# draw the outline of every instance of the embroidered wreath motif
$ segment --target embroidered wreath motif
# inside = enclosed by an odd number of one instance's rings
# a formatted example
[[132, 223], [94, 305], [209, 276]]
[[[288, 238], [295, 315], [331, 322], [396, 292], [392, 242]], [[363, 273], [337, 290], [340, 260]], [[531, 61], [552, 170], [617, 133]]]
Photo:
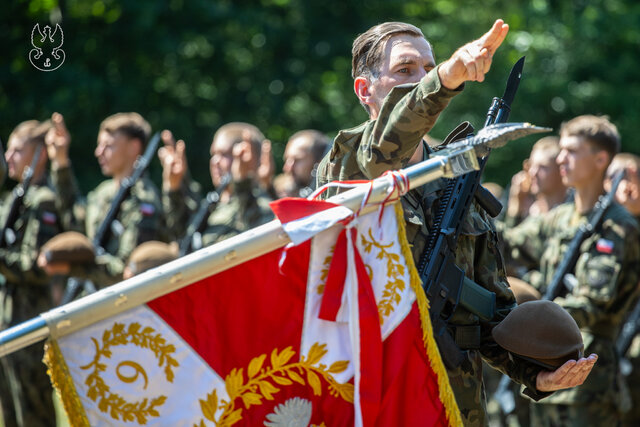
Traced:
[[[96, 338], [91, 337], [96, 349], [96, 353], [92, 362], [80, 368], [83, 369], [93, 369], [84, 382], [88, 387], [87, 396], [94, 401], [98, 401], [98, 407], [101, 412], [108, 413], [114, 420], [136, 421], [140, 424], [146, 424], [148, 417], [159, 417], [157, 408], [166, 402], [167, 396], [161, 395], [150, 400], [146, 398], [136, 402], [128, 402], [116, 393], [111, 393], [110, 388], [99, 374], [107, 369], [107, 364], [100, 362], [103, 357], [108, 359], [112, 356], [111, 348], [116, 346], [132, 344], [138, 347], [151, 350], [158, 361], [158, 366], [164, 366], [164, 371], [167, 381], [173, 382], [174, 375], [173, 368], [179, 366], [178, 362], [170, 355], [175, 352], [174, 344], [167, 344], [166, 340], [152, 328], [148, 326], [142, 328], [138, 322], [132, 322], [125, 331], [125, 324], [115, 322], [112, 329], [104, 331], [101, 345]], [[146, 389], [147, 377], [143, 368], [134, 361], [126, 361], [119, 364], [116, 373], [121, 380], [127, 382], [134, 382], [140, 374], [144, 377]], [[125, 377], [118, 371], [121, 365], [133, 368], [136, 372], [135, 376]]]

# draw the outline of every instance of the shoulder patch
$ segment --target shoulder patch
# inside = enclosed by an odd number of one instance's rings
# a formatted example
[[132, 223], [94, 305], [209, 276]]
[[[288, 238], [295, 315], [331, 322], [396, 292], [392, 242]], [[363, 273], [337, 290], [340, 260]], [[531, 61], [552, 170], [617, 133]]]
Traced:
[[57, 221], [57, 215], [53, 212], [47, 211], [43, 211], [41, 219], [44, 224], [51, 225], [55, 225]]
[[613, 252], [614, 246], [614, 242], [610, 240], [602, 238], [600, 238], [596, 243], [596, 250], [601, 253], [608, 254], [614, 253]]
[[142, 203], [140, 206], [140, 212], [141, 212], [143, 216], [151, 216], [155, 213], [156, 209], [154, 205], [150, 203]]

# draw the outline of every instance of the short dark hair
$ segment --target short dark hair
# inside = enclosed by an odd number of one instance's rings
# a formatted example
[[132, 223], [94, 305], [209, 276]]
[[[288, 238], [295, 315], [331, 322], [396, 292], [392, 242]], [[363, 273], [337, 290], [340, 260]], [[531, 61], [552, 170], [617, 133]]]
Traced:
[[582, 137], [590, 143], [594, 149], [598, 151], [603, 150], [608, 153], [611, 161], [616, 154], [620, 152], [621, 143], [620, 142], [620, 136], [616, 126], [610, 122], [607, 116], [582, 115], [572, 119], [567, 122], [562, 123], [560, 130], [560, 137], [571, 136]]
[[255, 126], [251, 124], [243, 122], [230, 122], [220, 127], [214, 134], [213, 140], [214, 144], [217, 139], [225, 136], [231, 140], [233, 145], [243, 141], [244, 136], [244, 132], [248, 132], [250, 136], [250, 140], [253, 153], [256, 158], [259, 158], [263, 141], [266, 139], [263, 133]]
[[127, 113], [118, 113], [105, 118], [100, 125], [100, 131], [105, 131], [111, 134], [118, 133], [122, 133], [128, 137], [134, 139], [139, 139], [143, 148], [145, 147], [149, 139], [151, 132], [151, 126], [140, 114], [133, 112]]
[[[369, 78], [378, 78], [383, 57], [383, 50], [386, 42], [390, 37], [401, 34], [409, 34], [418, 37], [426, 38], [419, 28], [411, 24], [400, 22], [386, 22], [372, 27], [368, 30], [360, 35], [354, 40], [352, 48], [352, 78], [363, 76]], [[369, 107], [361, 102], [361, 103], [368, 113], [370, 112]]]
[[322, 159], [326, 153], [330, 144], [330, 139], [326, 135], [321, 132], [317, 130], [311, 129], [306, 129], [297, 132], [292, 135], [289, 139], [289, 141], [299, 138], [304, 138], [311, 141], [311, 145], [310, 150], [315, 163], [319, 163]]
[[13, 130], [10, 135], [10, 137], [24, 138], [27, 143], [45, 145], [45, 136], [52, 125], [50, 120], [40, 122], [36, 120], [29, 120], [19, 123]]

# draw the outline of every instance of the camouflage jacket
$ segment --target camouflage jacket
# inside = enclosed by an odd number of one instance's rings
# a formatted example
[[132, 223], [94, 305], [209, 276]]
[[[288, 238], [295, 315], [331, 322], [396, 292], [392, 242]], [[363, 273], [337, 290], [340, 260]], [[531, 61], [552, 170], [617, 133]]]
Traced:
[[[232, 182], [233, 194], [226, 203], [219, 203], [213, 212], [209, 215], [205, 230], [197, 236], [192, 236], [192, 250], [196, 250], [213, 244], [270, 221], [275, 218], [268, 204], [272, 199], [256, 185], [252, 179], [247, 179], [240, 181]], [[163, 202], [168, 215], [186, 218], [181, 226], [176, 226], [175, 230], [179, 231], [177, 238], [179, 242], [184, 236], [192, 217], [199, 207], [193, 193], [182, 190], [179, 192], [163, 193]]]
[[219, 204], [215, 210], [209, 216], [206, 227], [202, 235], [202, 246], [208, 246], [270, 221], [275, 217], [269, 206], [271, 198], [250, 179], [233, 182], [233, 194], [227, 203]]
[[[573, 271], [578, 283], [566, 296], [554, 300], [569, 312], [576, 321], [581, 330], [585, 347], [585, 354], [596, 353], [600, 358], [585, 383], [579, 387], [558, 392], [544, 403], [571, 404], [587, 404], [594, 401], [615, 403], [617, 396], [617, 386], [618, 358], [615, 352], [614, 344], [627, 311], [638, 296], [638, 281], [640, 277], [640, 250], [638, 225], [634, 218], [620, 205], [613, 203], [605, 213], [601, 227], [581, 244], [579, 258]], [[504, 240], [512, 256], [531, 268], [522, 278], [544, 293], [580, 224], [587, 222], [590, 213], [579, 216], [572, 201], [551, 210], [547, 215], [529, 218], [515, 228], [505, 231]]]
[[[62, 230], [58, 213], [55, 204], [55, 194], [48, 186], [41, 184], [35, 184], [30, 187], [26, 193], [20, 215], [13, 227], [15, 231], [15, 241], [6, 247], [0, 248], [0, 274], [6, 278], [6, 291], [12, 294], [13, 305], [13, 314], [8, 313], [9, 307], [0, 306], [0, 313], [3, 319], [0, 323], [9, 323], [13, 324], [30, 319], [38, 314], [51, 308], [52, 304], [48, 284], [49, 278], [36, 264], [40, 248], [43, 244]], [[4, 225], [12, 200], [10, 193], [0, 205], [0, 224]]]
[[[538, 399], [547, 395], [535, 391], [536, 378], [541, 369], [529, 363], [515, 363], [511, 361], [507, 352], [496, 344], [491, 335], [492, 330], [515, 306], [515, 299], [506, 281], [502, 258], [498, 248], [496, 234], [488, 217], [477, 205], [473, 205], [465, 220], [463, 233], [458, 242], [456, 261], [469, 277], [482, 286], [497, 294], [497, 312], [490, 322], [483, 322], [475, 315], [459, 306], [449, 324], [453, 334], [457, 328], [476, 331], [477, 346], [463, 350], [464, 361], [458, 368], [447, 370], [465, 425], [487, 425], [484, 390], [482, 382], [482, 358], [492, 365], [526, 387], [531, 397]], [[385, 100], [378, 119], [369, 121], [355, 128], [340, 132], [334, 141], [332, 148], [322, 161], [318, 169], [318, 187], [334, 180], [372, 179], [387, 170], [405, 167], [426, 133], [433, 126], [439, 114], [458, 91], [452, 91], [440, 86], [436, 68], [417, 84], [396, 86]], [[432, 219], [432, 212], [437, 212], [438, 194], [429, 193], [422, 187], [411, 191], [402, 198], [408, 239], [413, 248], [414, 259], [418, 260], [424, 248]], [[329, 189], [327, 196], [338, 193], [336, 189]]]
[[[126, 261], [135, 247], [146, 241], [152, 240], [169, 241], [169, 236], [159, 191], [149, 179], [143, 177], [134, 184], [129, 195], [121, 204], [116, 220], [116, 225], [111, 227], [108, 240], [104, 246], [105, 253], [96, 257], [97, 268], [86, 268], [72, 265], [72, 276], [90, 279], [100, 288], [121, 280]], [[113, 180], [106, 180], [88, 194], [86, 202], [81, 196], [78, 190], [70, 168], [64, 168], [52, 172], [62, 211], [72, 212], [70, 223], [75, 225], [92, 240], [104, 219], [119, 188]]]

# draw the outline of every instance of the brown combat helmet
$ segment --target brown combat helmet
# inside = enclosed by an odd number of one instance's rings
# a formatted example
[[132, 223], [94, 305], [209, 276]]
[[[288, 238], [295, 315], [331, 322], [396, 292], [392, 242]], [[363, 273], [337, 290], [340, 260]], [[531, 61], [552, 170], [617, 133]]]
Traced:
[[147, 241], [136, 247], [132, 252], [128, 260], [127, 267], [134, 276], [152, 268], [157, 267], [178, 258], [178, 250], [177, 245], [156, 241]]
[[46, 242], [41, 249], [49, 263], [62, 262], [66, 262], [74, 264], [90, 264], [95, 262], [95, 254], [92, 242], [84, 235], [78, 232], [72, 231], [68, 231], [57, 235]]
[[516, 277], [508, 276], [507, 279], [511, 289], [514, 294], [517, 304], [522, 304], [526, 302], [533, 301], [541, 299], [541, 293], [536, 289], [532, 286], [526, 282]]
[[553, 371], [570, 359], [576, 360], [582, 357], [584, 346], [578, 325], [568, 312], [556, 303], [546, 300], [530, 301], [517, 306], [493, 329], [492, 334], [496, 342], [502, 347], [514, 355], [533, 362]]

